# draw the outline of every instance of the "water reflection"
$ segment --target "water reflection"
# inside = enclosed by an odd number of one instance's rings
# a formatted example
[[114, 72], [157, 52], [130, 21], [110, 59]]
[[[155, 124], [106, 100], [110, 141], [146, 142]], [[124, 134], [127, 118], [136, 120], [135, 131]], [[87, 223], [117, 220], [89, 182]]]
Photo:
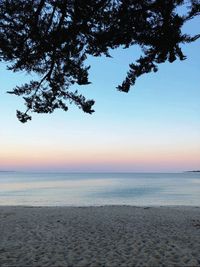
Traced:
[[145, 173], [111, 173], [107, 174], [97, 173], [91, 173], [87, 174], [75, 173], [71, 174], [67, 173], [0, 173], [0, 205], [29, 205], [38, 206], [49, 205], [47, 206], [64, 205], [82, 206], [89, 205], [113, 205], [117, 204], [136, 205], [191, 205], [200, 206], [200, 173], [161, 174]]

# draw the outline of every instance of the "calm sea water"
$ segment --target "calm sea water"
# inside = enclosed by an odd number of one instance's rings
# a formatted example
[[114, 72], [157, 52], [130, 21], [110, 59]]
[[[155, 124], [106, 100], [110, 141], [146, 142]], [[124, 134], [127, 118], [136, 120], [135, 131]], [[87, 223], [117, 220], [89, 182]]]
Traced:
[[21, 205], [44, 206], [66, 206], [111, 205], [189, 205], [200, 206], [200, 173], [36, 173], [14, 172], [0, 172], [0, 205]]

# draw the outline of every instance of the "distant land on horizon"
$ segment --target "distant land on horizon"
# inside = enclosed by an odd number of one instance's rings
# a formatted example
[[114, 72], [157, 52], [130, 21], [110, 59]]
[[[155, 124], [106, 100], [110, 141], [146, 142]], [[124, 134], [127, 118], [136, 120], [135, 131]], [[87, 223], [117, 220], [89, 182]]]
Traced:
[[18, 171], [14, 171], [4, 170], [0, 170], [0, 172], [16, 172]]
[[187, 172], [200, 172], [200, 170], [190, 170], [188, 171], [184, 171]]
[[37, 172], [46, 173], [184, 173], [193, 172], [197, 173], [195, 172], [200, 172], [200, 170], [191, 170], [175, 172], [158, 172], [154, 171], [154, 172], [151, 171], [147, 172], [148, 171], [141, 172], [143, 171], [137, 172], [118, 172], [114, 171], [110, 172], [111, 171], [106, 172], [102, 171], [103, 172], [86, 172], [82, 171], [84, 172], [76, 171], [44, 171], [34, 170], [36, 171], [31, 170], [27, 171], [28, 170], [0, 170], [0, 173], [5, 173], [10, 172], [14, 173], [19, 172], [28, 172], [35, 173], [33, 172], [39, 173]]

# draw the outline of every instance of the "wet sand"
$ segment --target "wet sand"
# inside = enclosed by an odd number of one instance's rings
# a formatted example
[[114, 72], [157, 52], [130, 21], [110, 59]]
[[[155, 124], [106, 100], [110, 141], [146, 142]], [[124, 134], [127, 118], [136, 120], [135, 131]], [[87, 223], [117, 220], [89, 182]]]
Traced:
[[154, 267], [161, 266], [200, 266], [200, 207], [144, 207], [122, 206], [105, 206], [101, 207], [0, 207], [0, 267], [17, 266], [23, 267], [34, 266], [57, 266], [63, 267], [72, 266], [76, 267], [83, 266], [102, 266], [106, 267], [119, 266], [150, 266]]

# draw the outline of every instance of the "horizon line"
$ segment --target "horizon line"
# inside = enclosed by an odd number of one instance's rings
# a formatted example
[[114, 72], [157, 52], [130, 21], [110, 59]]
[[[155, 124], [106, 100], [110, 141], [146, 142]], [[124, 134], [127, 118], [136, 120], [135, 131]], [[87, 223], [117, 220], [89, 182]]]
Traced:
[[200, 170], [191, 170], [173, 171], [60, 171], [36, 170], [0, 170], [0, 173], [4, 173], [2, 172], [9, 173], [22, 173], [20, 172], [27, 173], [61, 173], [78, 174], [80, 173], [85, 174], [90, 174], [95, 173], [93, 174], [100, 173], [123, 173], [143, 173], [179, 173], [196, 172], [200, 172]]

